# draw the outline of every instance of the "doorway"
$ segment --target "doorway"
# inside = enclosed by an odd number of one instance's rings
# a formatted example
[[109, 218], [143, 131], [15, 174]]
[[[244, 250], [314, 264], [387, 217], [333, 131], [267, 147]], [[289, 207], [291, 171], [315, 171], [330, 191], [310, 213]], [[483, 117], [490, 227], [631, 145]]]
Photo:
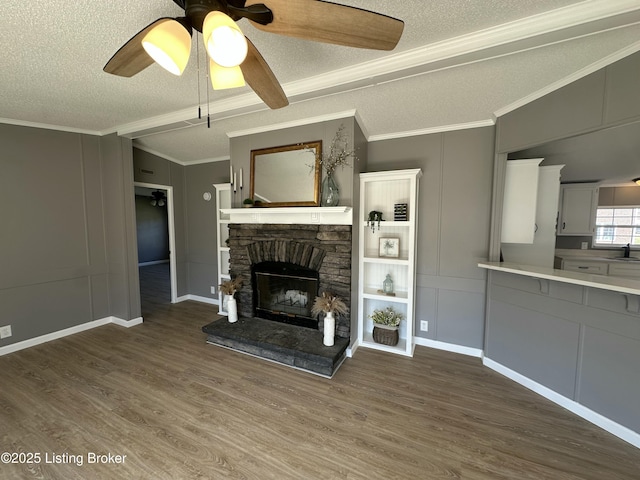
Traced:
[[175, 252], [174, 203], [172, 186], [139, 182], [134, 182], [136, 198], [136, 224], [138, 232], [138, 239], [139, 277], [141, 297], [141, 305], [145, 306], [162, 304], [177, 303], [177, 281]]

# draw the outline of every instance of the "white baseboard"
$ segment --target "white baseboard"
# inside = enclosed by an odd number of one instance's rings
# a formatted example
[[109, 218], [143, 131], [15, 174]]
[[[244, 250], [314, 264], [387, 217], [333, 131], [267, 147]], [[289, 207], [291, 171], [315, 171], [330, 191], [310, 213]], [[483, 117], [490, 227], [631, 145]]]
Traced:
[[138, 266], [141, 267], [154, 265], [170, 263], [170, 260], [168, 259], [164, 260], [161, 260], [145, 262], [139, 263]]
[[188, 294], [177, 298], [175, 303], [178, 303], [189, 300], [196, 301], [213, 305], [219, 305], [219, 300], [214, 298], [203, 297], [201, 296]]
[[350, 348], [349, 346], [346, 350], [346, 355], [348, 358], [352, 358], [359, 346], [359, 342], [357, 339]]
[[534, 381], [525, 376], [506, 367], [488, 358], [484, 357], [483, 364], [489, 368], [499, 373], [546, 398], [551, 401], [565, 408], [575, 414], [607, 431], [612, 434], [640, 449], [640, 434], [631, 430], [596, 412]]
[[142, 317], [138, 317], [127, 321], [116, 317], [111, 317], [112, 319], [112, 323], [127, 328], [129, 328], [143, 323], [143, 319]]
[[475, 348], [469, 347], [437, 341], [424, 338], [420, 337], [414, 337], [414, 341], [415, 345], [419, 345], [441, 350], [452, 352], [475, 357], [482, 358], [483, 354], [483, 350]]
[[111, 316], [72, 327], [33, 338], [5, 346], [0, 348], [0, 356], [6, 355], [21, 350], [42, 344], [54, 340], [95, 328], [112, 323], [127, 328], [143, 323], [142, 317], [130, 320], [125, 320]]

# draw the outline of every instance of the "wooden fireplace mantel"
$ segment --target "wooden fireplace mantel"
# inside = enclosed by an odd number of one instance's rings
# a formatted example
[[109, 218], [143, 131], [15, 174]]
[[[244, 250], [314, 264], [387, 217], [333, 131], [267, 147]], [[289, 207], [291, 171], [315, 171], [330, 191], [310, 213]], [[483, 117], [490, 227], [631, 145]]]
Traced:
[[229, 223], [281, 224], [316, 224], [339, 225], [352, 225], [353, 221], [353, 216], [352, 207], [346, 206], [338, 206], [334, 207], [286, 207], [244, 208], [220, 209], [220, 211], [224, 216], [229, 215]]

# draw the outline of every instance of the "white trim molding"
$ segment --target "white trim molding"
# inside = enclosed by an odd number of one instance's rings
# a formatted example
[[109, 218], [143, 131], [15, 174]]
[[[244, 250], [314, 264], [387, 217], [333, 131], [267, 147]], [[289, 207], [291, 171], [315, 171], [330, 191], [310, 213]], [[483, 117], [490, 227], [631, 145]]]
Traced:
[[119, 318], [115, 317], [111, 317], [111, 323], [113, 323], [119, 326], [127, 328], [131, 328], [131, 327], [139, 325], [143, 323], [143, 319], [142, 317], [138, 317], [134, 319], [128, 320], [123, 320]]
[[356, 110], [349, 110], [347, 111], [339, 112], [318, 116], [311, 117], [275, 124], [268, 125], [240, 131], [227, 132], [228, 138], [233, 138], [268, 132], [301, 126], [348, 118], [356, 116]]
[[484, 356], [483, 364], [489, 368], [497, 372], [542, 396], [597, 426], [640, 449], [640, 433], [635, 432], [624, 426], [590, 409], [575, 401], [561, 395], [545, 386], [538, 383], [521, 374], [510, 369]]
[[334, 225], [352, 225], [353, 221], [353, 214], [352, 207], [344, 206], [338, 206], [334, 207], [285, 207], [263, 208], [243, 208], [221, 209], [221, 212], [230, 216], [230, 223], [249, 224], [311, 224]]
[[125, 320], [112, 316], [100, 319], [71, 327], [37, 337], [0, 347], [0, 356], [6, 355], [12, 353], [68, 336], [88, 330], [109, 324], [114, 324], [122, 327], [129, 328], [143, 323], [142, 316], [131, 320]]
[[421, 337], [414, 336], [414, 341], [415, 345], [423, 346], [436, 349], [442, 350], [474, 357], [482, 358], [483, 354], [483, 350], [477, 348], [469, 347], [428, 339]]
[[487, 119], [485, 120], [481, 120], [459, 124], [445, 125], [416, 130], [375, 135], [368, 137], [368, 142], [374, 142], [378, 141], [402, 138], [440, 133], [486, 127], [491, 127], [495, 125], [495, 121], [492, 119]]
[[212, 305], [219, 305], [219, 300], [216, 298], [211, 298], [190, 294], [188, 294], [177, 298], [174, 303], [179, 303], [185, 301], [195, 301]]

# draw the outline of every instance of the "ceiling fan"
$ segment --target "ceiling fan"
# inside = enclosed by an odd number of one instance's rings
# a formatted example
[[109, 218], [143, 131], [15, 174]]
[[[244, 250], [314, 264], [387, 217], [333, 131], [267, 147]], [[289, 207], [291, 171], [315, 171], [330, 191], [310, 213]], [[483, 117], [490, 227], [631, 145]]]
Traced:
[[[245, 81], [270, 108], [275, 109], [288, 105], [288, 100], [280, 84], [264, 59], [252, 42], [243, 34], [234, 22], [245, 17], [254, 27], [267, 32], [321, 42], [360, 48], [383, 50], [392, 50], [399, 41], [404, 25], [403, 21], [370, 11], [319, 0], [172, 0], [185, 11], [185, 16], [176, 18], [163, 17], [153, 22], [135, 35], [117, 51], [104, 67], [105, 72], [124, 77], [132, 77], [156, 61], [173, 73], [181, 74], [189, 58], [192, 30], [201, 31], [210, 59], [211, 80], [215, 88], [227, 88], [244, 85]], [[232, 60], [221, 57], [235, 49], [225, 39], [235, 40], [240, 52], [237, 58]]]

